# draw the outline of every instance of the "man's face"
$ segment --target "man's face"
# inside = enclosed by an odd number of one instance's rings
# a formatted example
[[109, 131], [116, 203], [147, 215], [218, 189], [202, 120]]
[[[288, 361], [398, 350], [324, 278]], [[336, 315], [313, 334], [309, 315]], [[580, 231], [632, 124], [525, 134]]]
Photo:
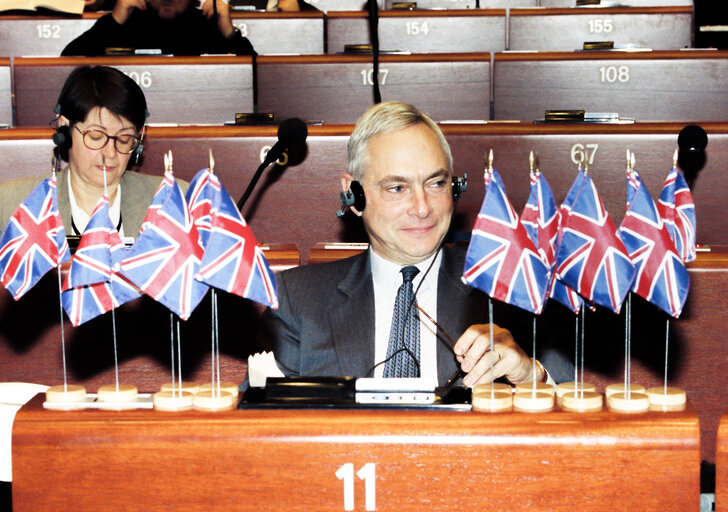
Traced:
[[186, 10], [192, 1], [193, 0], [148, 0], [149, 6], [155, 11], [156, 11], [160, 18], [165, 19], [172, 19]]
[[438, 249], [448, 230], [453, 210], [453, 201], [451, 191], [451, 175], [445, 155], [432, 131], [427, 125], [421, 123], [401, 130], [376, 136], [369, 141], [362, 184], [366, 198], [366, 204], [362, 216], [365, 228], [369, 236], [372, 249], [381, 256], [400, 265], [415, 264], [428, 258]]

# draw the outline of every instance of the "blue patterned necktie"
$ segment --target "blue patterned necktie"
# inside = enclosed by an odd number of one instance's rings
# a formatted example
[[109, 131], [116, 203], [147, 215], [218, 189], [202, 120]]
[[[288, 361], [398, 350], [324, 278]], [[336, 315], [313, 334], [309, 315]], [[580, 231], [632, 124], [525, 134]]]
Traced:
[[390, 335], [383, 377], [387, 378], [398, 377], [419, 377], [420, 341], [420, 330], [412, 281], [419, 272], [416, 266], [407, 266], [402, 268], [403, 282], [398, 291], [395, 301]]

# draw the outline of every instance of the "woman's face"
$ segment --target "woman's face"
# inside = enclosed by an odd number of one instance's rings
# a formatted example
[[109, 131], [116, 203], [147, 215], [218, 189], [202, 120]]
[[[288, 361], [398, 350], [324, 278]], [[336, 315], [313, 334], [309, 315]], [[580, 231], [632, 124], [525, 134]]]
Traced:
[[90, 187], [103, 188], [104, 184], [104, 168], [106, 172], [107, 187], [115, 187], [119, 183], [132, 154], [124, 154], [117, 151], [113, 140], [109, 139], [106, 145], [100, 149], [89, 149], [84, 143], [83, 131], [94, 130], [103, 132], [110, 136], [130, 135], [139, 136], [134, 125], [124, 117], [117, 116], [104, 107], [94, 107], [88, 114], [85, 120], [70, 128], [72, 143], [69, 153], [69, 167], [74, 177]]

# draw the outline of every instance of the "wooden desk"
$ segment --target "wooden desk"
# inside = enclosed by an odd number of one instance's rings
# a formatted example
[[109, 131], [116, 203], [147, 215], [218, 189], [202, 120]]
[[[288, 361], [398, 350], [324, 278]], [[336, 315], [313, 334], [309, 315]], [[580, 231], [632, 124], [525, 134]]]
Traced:
[[[381, 52], [390, 51], [403, 51], [415, 53], [446, 53], [503, 51], [506, 47], [506, 18], [504, 9], [463, 10], [405, 11], [380, 11], [378, 24], [380, 48]], [[370, 44], [367, 13], [362, 12], [329, 12], [327, 16], [327, 53], [334, 54], [343, 52], [346, 44]]]
[[18, 126], [46, 126], [54, 117], [53, 110], [56, 104], [61, 87], [69, 73], [77, 66], [85, 64], [98, 64], [116, 67], [134, 79], [144, 91], [150, 113], [149, 123], [221, 123], [234, 120], [236, 112], [253, 112], [253, 84], [252, 61], [250, 57], [208, 57], [151, 57], [91, 58], [61, 57], [49, 59], [39, 58], [17, 58], [14, 62], [14, 76], [16, 120]]
[[11, 74], [10, 59], [6, 58], [0, 58], [0, 126], [5, 125], [9, 126], [12, 125], [12, 107]]
[[[353, 410], [248, 410], [213, 413], [143, 411], [110, 412], [96, 411], [64, 412], [42, 410], [40, 394], [18, 412], [13, 429], [13, 505], [17, 511], [52, 510], [92, 510], [100, 512], [143, 507], [145, 511], [182, 510], [212, 510], [245, 511], [258, 509], [308, 511], [355, 510], [511, 510], [670, 511], [697, 510], [699, 502], [699, 422], [694, 412], [617, 415], [609, 413], [483, 414], [474, 412]], [[354, 501], [347, 507], [345, 495]]]
[[573, 8], [557, 8], [511, 9], [509, 19], [509, 50], [570, 51], [582, 49], [584, 42], [611, 41], [617, 45], [635, 45], [656, 50], [677, 50], [692, 46], [692, 6], [676, 6], [672, 7], [655, 7]]
[[[232, 12], [233, 24], [239, 27], [243, 36], [250, 40], [258, 54], [294, 53], [305, 54], [319, 54], [324, 52], [324, 22], [323, 13], [313, 11], [293, 13]], [[3, 35], [0, 39], [0, 56], [35, 56], [58, 57], [67, 44], [87, 30], [105, 13], [86, 13], [81, 16], [13, 16], [0, 16], [0, 31]]]
[[[625, 6], [643, 7], [650, 6], [664, 7], [667, 6], [693, 6], [693, 0], [620, 0], [618, 4]], [[576, 0], [539, 0], [540, 4], [539, 5], [543, 7], [574, 7], [576, 4]]]
[[493, 84], [494, 119], [542, 120], [546, 109], [582, 109], [588, 112], [615, 112], [622, 117], [645, 121], [693, 120], [698, 121], [721, 120], [728, 118], [728, 103], [724, 100], [728, 92], [728, 69], [728, 51], [691, 50], [676, 52], [646, 52], [642, 53], [604, 52], [501, 53], [494, 55]]
[[717, 437], [716, 460], [716, 471], [715, 508], [716, 512], [725, 512], [728, 508], [728, 414], [724, 414], [720, 420]]
[[[354, 123], [372, 103], [373, 70], [370, 56], [353, 56], [328, 55], [313, 57], [259, 57], [258, 62], [258, 109], [263, 112], [274, 112], [277, 119], [297, 117], [311, 121], [318, 120], [327, 123]], [[412, 103], [427, 112], [437, 121], [475, 119], [486, 120], [490, 118], [490, 54], [485, 54], [425, 55], [399, 56], [390, 55], [381, 57], [379, 67], [379, 80], [382, 100], [395, 99]]]
[[0, 55], [13, 57], [28, 56], [58, 57], [65, 46], [91, 27], [102, 14], [96, 13], [88, 13], [81, 16], [32, 16], [4, 15], [0, 16], [0, 29], [2, 33], [0, 40]]

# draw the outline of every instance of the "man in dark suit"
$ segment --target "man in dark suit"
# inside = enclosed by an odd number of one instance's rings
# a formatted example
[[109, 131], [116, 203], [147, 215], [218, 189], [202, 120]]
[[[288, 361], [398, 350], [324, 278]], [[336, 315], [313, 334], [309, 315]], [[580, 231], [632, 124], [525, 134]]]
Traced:
[[[361, 218], [370, 240], [369, 250], [353, 258], [320, 265], [306, 265], [278, 275], [279, 309], [266, 311], [263, 336], [267, 339], [282, 370], [288, 375], [320, 376], [345, 375], [360, 377], [392, 375], [386, 363], [403, 357], [405, 365], [412, 362], [417, 375], [444, 383], [461, 368], [464, 386], [472, 386], [502, 377], [515, 384], [533, 380], [554, 382], [542, 365], [533, 363], [506, 329], [488, 324], [488, 297], [461, 282], [465, 250], [442, 247], [454, 209], [451, 153], [443, 134], [431, 119], [408, 104], [384, 101], [368, 110], [359, 120], [348, 142], [348, 173], [341, 175], [342, 190], [351, 197], [351, 211]], [[412, 266], [418, 268], [412, 284], [413, 295], [404, 317], [415, 316], [419, 307], [430, 316], [419, 314], [417, 347], [407, 346], [409, 337], [401, 332], [392, 334], [397, 315], [397, 296], [404, 279], [399, 270]], [[564, 380], [569, 378], [568, 363], [554, 356], [552, 373]], [[522, 323], [524, 317], [507, 306], [493, 317]], [[492, 352], [490, 340], [491, 329], [495, 337]]]

